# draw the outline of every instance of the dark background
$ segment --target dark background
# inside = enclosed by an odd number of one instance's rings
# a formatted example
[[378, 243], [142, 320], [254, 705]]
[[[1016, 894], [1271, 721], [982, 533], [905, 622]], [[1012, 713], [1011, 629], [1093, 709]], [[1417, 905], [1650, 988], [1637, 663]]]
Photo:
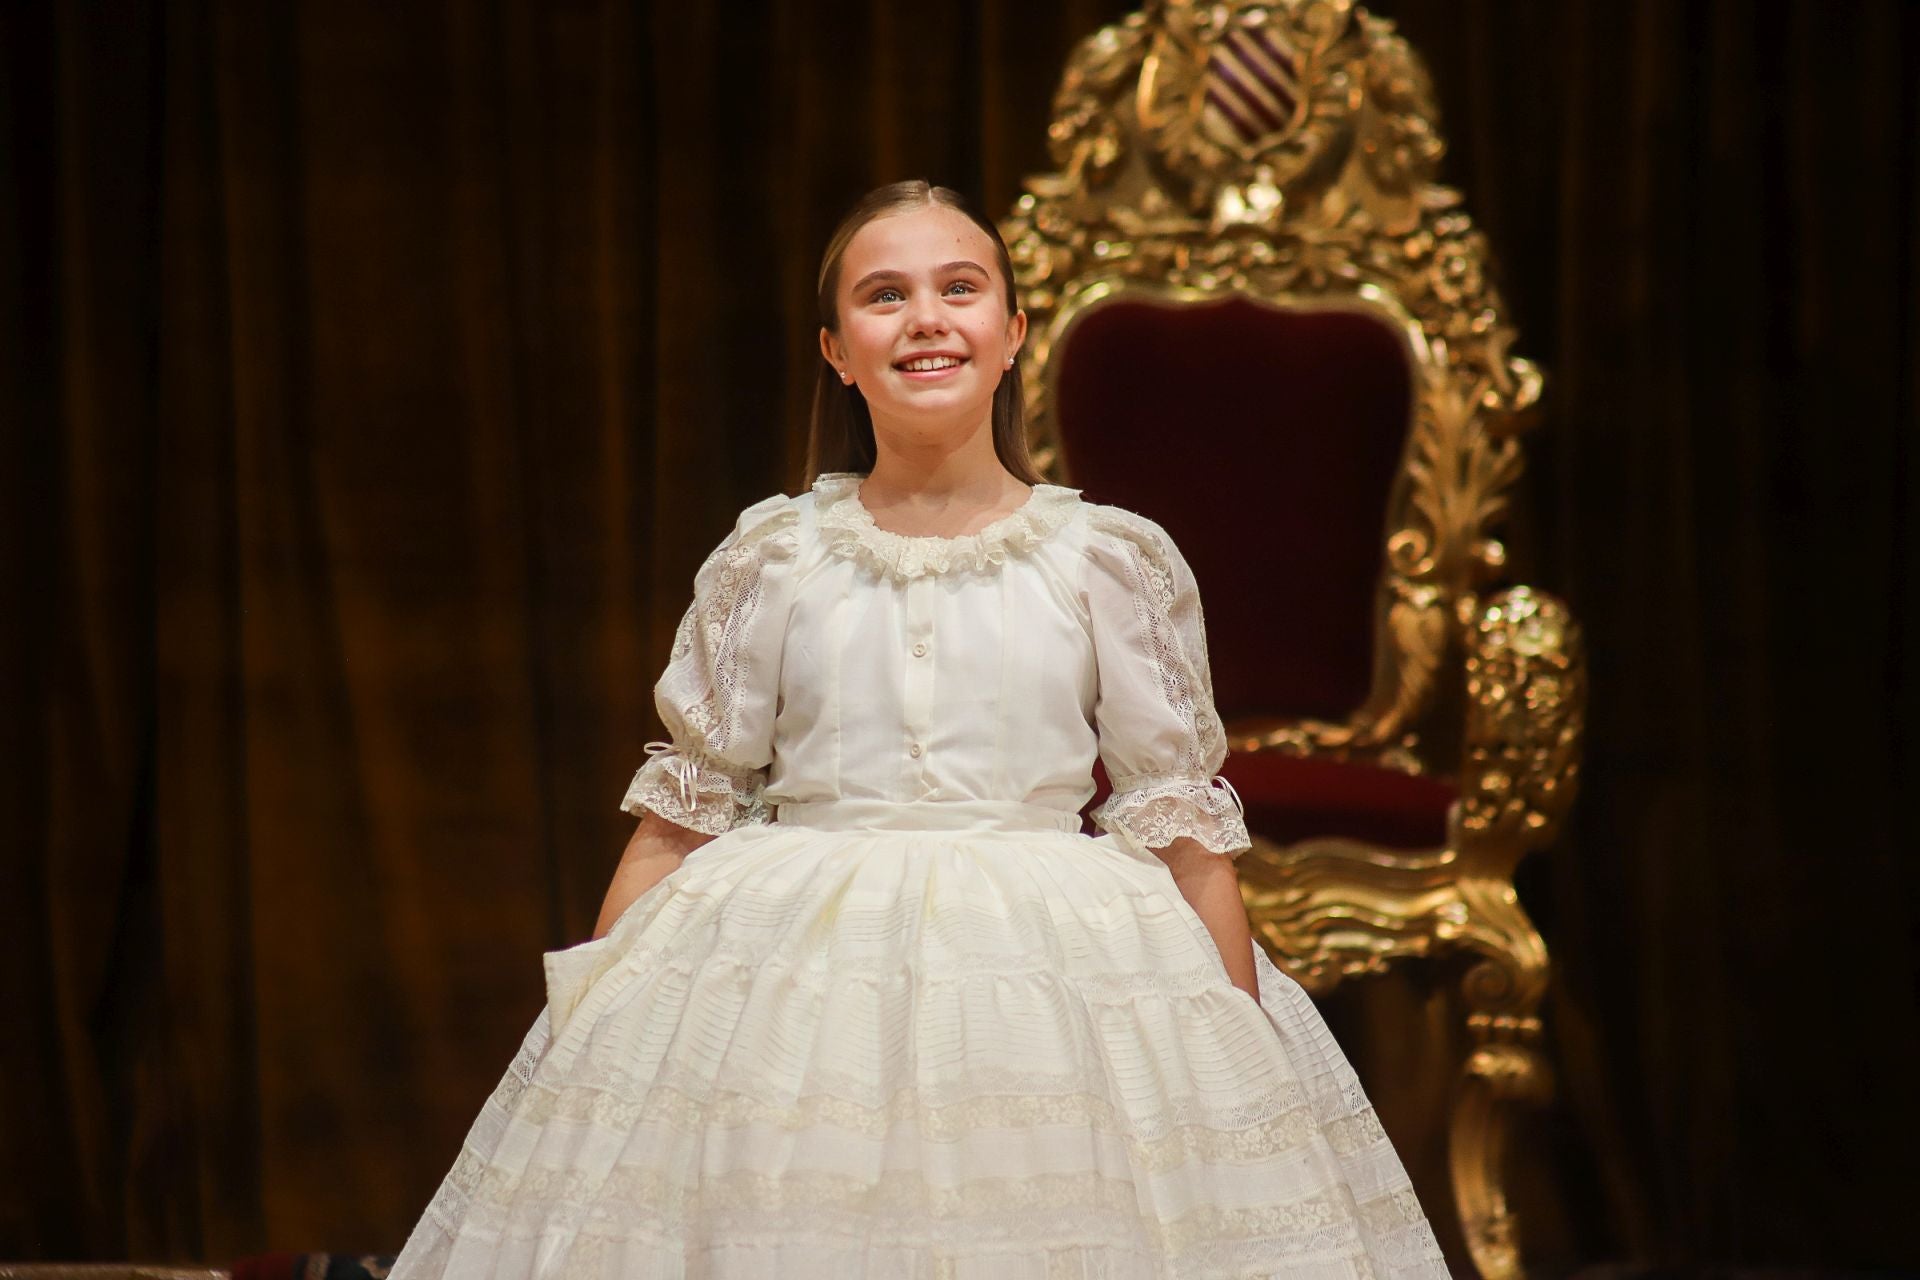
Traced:
[[[1071, 43], [1126, 11], [1121, 3], [721, 4], [127, 2], [0, 7], [0, 707], [0, 1035], [0, 1257], [225, 1259], [264, 1248], [397, 1249], [541, 1000], [540, 951], [585, 936], [630, 821], [614, 805], [654, 726], [649, 693], [697, 563], [741, 506], [794, 483], [814, 355], [810, 281], [839, 210], [871, 184], [916, 174], [962, 186], [999, 214], [1045, 157], [1049, 100]], [[1521, 344], [1551, 378], [1512, 540], [1518, 577], [1566, 595], [1588, 628], [1594, 680], [1586, 786], [1568, 838], [1523, 878], [1558, 965], [1548, 1022], [1561, 1093], [1535, 1132], [1535, 1256], [1551, 1271], [1598, 1260], [1864, 1267], [1910, 1263], [1920, 1126], [1914, 822], [1920, 391], [1920, 7], [1898, 1], [1404, 0], [1384, 6], [1431, 64], [1452, 149], [1445, 166], [1494, 244]]]

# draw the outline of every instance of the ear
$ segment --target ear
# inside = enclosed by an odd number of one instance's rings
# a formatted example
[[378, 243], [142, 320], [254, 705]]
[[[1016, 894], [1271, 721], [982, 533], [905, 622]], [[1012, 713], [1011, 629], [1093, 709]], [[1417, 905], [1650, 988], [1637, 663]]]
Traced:
[[820, 349], [824, 359], [838, 370], [843, 367], [844, 351], [838, 338], [830, 330], [823, 326], [820, 331], [819, 340]]
[[1023, 309], [1015, 312], [1008, 320], [1007, 337], [1010, 357], [1016, 355], [1023, 343], [1028, 330], [1028, 319]]

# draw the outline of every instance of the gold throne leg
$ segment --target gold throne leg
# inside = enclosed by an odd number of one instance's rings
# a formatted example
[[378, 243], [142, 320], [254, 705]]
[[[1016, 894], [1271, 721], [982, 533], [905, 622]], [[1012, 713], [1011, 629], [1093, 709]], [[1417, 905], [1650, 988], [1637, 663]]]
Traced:
[[1472, 1045], [1449, 1121], [1450, 1178], [1462, 1229], [1476, 1269], [1487, 1280], [1515, 1280], [1524, 1274], [1519, 1247], [1517, 1218], [1505, 1195], [1509, 1124], [1519, 1105], [1544, 1102], [1552, 1091], [1551, 1072], [1539, 1047], [1542, 1029], [1538, 1013], [1548, 980], [1545, 945], [1517, 902], [1510, 883], [1471, 879], [1459, 884], [1471, 926], [1460, 942], [1485, 956], [1466, 973], [1462, 987]]
[[1550, 842], [1576, 792], [1585, 703], [1585, 660], [1582, 636], [1562, 601], [1524, 586], [1507, 589], [1486, 600], [1465, 631], [1468, 710], [1462, 798], [1453, 815], [1450, 844], [1459, 851], [1459, 895], [1465, 918], [1454, 944], [1482, 956], [1462, 985], [1472, 1045], [1450, 1124], [1450, 1175], [1469, 1250], [1481, 1275], [1496, 1280], [1523, 1276], [1515, 1215], [1505, 1196], [1506, 1130], [1516, 1103], [1546, 1101], [1552, 1090], [1551, 1072], [1541, 1051], [1540, 1009], [1549, 976], [1546, 946], [1517, 900], [1512, 877], [1522, 857]]

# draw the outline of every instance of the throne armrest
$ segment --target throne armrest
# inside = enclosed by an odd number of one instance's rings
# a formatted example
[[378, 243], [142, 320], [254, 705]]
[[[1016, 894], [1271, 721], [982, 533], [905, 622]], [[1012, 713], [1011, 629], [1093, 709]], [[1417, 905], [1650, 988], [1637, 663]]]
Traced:
[[1521, 856], [1552, 841], [1577, 790], [1584, 727], [1587, 672], [1582, 632], [1566, 605], [1552, 594], [1517, 585], [1487, 598], [1463, 630], [1467, 707], [1456, 826], [1458, 844], [1472, 863], [1472, 873], [1508, 879]]

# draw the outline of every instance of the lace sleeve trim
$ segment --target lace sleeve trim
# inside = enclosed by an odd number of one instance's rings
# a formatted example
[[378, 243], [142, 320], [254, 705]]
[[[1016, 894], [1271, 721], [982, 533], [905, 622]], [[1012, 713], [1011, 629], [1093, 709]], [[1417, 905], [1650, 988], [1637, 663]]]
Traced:
[[1179, 837], [1192, 837], [1211, 852], [1237, 857], [1251, 846], [1240, 800], [1225, 779], [1180, 778], [1133, 780], [1117, 791], [1091, 815], [1096, 826], [1142, 852], [1163, 849]]
[[659, 742], [646, 744], [649, 759], [634, 776], [620, 807], [635, 816], [647, 809], [682, 827], [711, 835], [720, 835], [738, 826], [762, 824], [770, 820], [763, 798], [764, 775], [758, 770], [732, 770], [715, 760]]

